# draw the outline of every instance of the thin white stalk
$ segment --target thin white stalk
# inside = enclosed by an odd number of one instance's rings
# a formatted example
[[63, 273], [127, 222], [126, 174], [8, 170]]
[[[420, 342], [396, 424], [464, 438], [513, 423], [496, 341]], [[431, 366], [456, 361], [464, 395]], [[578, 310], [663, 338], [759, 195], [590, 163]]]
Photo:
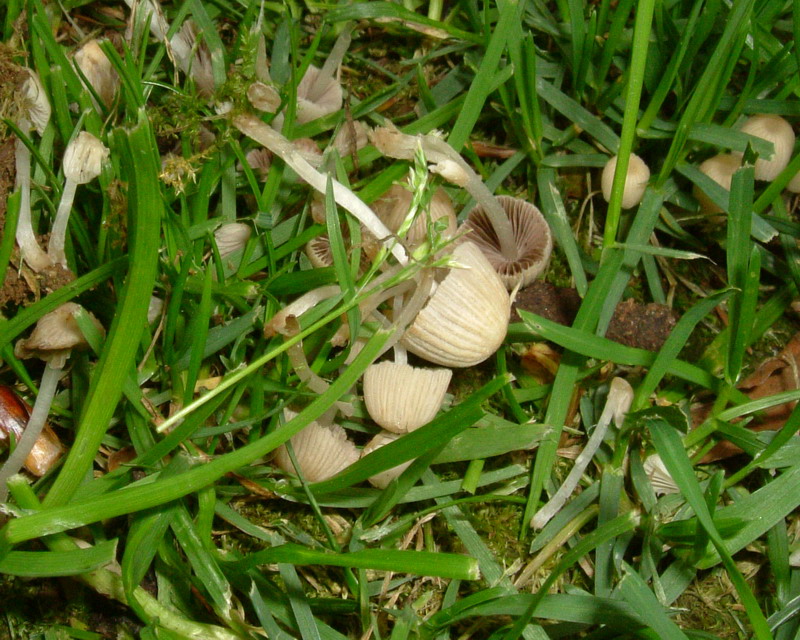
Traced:
[[[280, 157], [307, 183], [322, 194], [326, 193], [328, 176], [318, 171], [301, 156], [292, 143], [273, 128], [251, 115], [240, 115], [233, 119], [233, 125], [244, 134], [262, 145]], [[402, 245], [398, 243], [392, 233], [369, 207], [351, 191], [335, 179], [331, 179], [335, 201], [358, 219], [370, 233], [387, 247], [402, 266], [408, 264], [408, 257]]]
[[[407, 364], [407, 351], [398, 341], [393, 345], [394, 353], [394, 362], [397, 364]], [[403, 296], [395, 296], [393, 303], [393, 314], [395, 318], [401, 313], [403, 306]]]
[[65, 253], [65, 239], [69, 217], [71, 212], [78, 183], [70, 179], [66, 179], [54, 222], [53, 222], [50, 239], [48, 245], [48, 254], [53, 263], [58, 264], [67, 269], [67, 263]]
[[546, 505], [535, 514], [530, 523], [532, 528], [541, 529], [560, 511], [577, 486], [582, 476], [603, 440], [609, 425], [613, 419], [618, 427], [621, 425], [633, 399], [633, 391], [629, 384], [623, 379], [618, 377], [613, 379], [606, 403], [603, 411], [592, 435], [583, 450], [576, 459], [574, 466], [561, 486]]
[[14, 450], [0, 469], [0, 502], [5, 502], [8, 494], [7, 481], [21, 469], [46, 423], [59, 380], [63, 370], [53, 366], [48, 362], [44, 371], [37, 398], [27, 424]]
[[20, 249], [22, 259], [37, 273], [49, 268], [52, 264], [50, 259], [40, 246], [33, 229], [30, 199], [31, 164], [30, 149], [18, 138], [15, 147], [16, 179], [17, 186], [20, 190], [20, 209], [16, 233], [16, 241]]

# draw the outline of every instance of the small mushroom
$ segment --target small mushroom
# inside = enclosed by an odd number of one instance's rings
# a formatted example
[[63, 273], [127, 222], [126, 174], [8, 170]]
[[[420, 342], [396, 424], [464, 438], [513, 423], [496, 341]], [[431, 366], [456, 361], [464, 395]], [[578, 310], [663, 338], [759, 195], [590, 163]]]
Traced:
[[185, 73], [193, 78], [199, 94], [207, 99], [214, 93], [215, 87], [212, 65], [211, 52], [207, 44], [203, 41], [198, 39], [198, 31], [196, 25], [191, 19], [187, 19], [169, 42], [177, 65]]
[[257, 81], [251, 84], [247, 91], [247, 97], [253, 107], [260, 111], [270, 113], [274, 113], [280, 108], [281, 100], [279, 92], [273, 87], [262, 82]]
[[341, 157], [353, 155], [366, 146], [369, 142], [368, 137], [369, 128], [360, 121], [350, 120], [344, 122], [331, 143]]
[[453, 259], [457, 266], [450, 268], [402, 338], [401, 343], [408, 351], [433, 363], [448, 367], [468, 367], [480, 363], [493, 354], [506, 336], [510, 313], [510, 298], [505, 286], [477, 245], [467, 241], [458, 245], [453, 252]]
[[[347, 437], [345, 430], [337, 424], [324, 425], [314, 421], [289, 440], [299, 468], [296, 471], [286, 446], [282, 444], [276, 451], [273, 460], [278, 467], [287, 473], [293, 474], [299, 472], [307, 482], [319, 482], [330, 478], [359, 459], [359, 451]], [[297, 414], [286, 409], [285, 413], [287, 420], [294, 418]]]
[[[7, 443], [12, 436], [15, 443], [19, 441], [28, 423], [32, 409], [26, 402], [19, 397], [11, 387], [5, 386], [0, 386], [0, 443]], [[35, 476], [42, 476], [56, 463], [63, 453], [64, 449], [57, 435], [46, 423], [43, 429], [23, 463], [26, 469]]]
[[[795, 135], [791, 125], [782, 117], [772, 114], [759, 114], [753, 116], [743, 123], [739, 130], [744, 133], [758, 137], [772, 143], [774, 147], [774, 152], [771, 159], [757, 158], [755, 165], [755, 180], [773, 181], [788, 164], [794, 147]], [[741, 152], [733, 152], [734, 155], [742, 156]]]
[[[632, 208], [641, 202], [650, 177], [650, 169], [638, 155], [631, 153], [624, 187], [621, 206], [625, 209]], [[605, 164], [601, 178], [601, 187], [603, 196], [606, 202], [610, 201], [612, 186], [616, 169], [617, 159], [616, 154]]]
[[430, 422], [436, 415], [440, 407], [452, 376], [452, 371], [448, 369], [432, 369], [415, 367], [404, 363], [386, 361], [369, 366], [363, 375], [363, 394], [368, 413], [377, 424], [389, 431], [400, 434], [412, 431]]
[[[733, 175], [741, 166], [741, 156], [730, 154], [718, 154], [706, 160], [699, 166], [699, 170], [727, 191], [730, 191]], [[708, 214], [722, 213], [722, 209], [707, 196], [700, 188], [695, 185], [693, 193], [700, 204], [701, 211]]]
[[547, 265], [551, 254], [553, 242], [550, 227], [537, 207], [523, 199], [497, 195], [496, 200], [501, 204], [511, 224], [514, 241], [517, 247], [517, 258], [510, 260], [504, 256], [490, 219], [483, 208], [479, 206], [471, 211], [462, 228], [469, 231], [464, 237], [478, 246], [500, 276], [506, 287], [510, 290], [517, 286], [524, 287], [528, 285], [542, 273]]
[[657, 454], [652, 454], [645, 459], [643, 463], [643, 467], [656, 495], [665, 495], [681, 492], [677, 484], [667, 469], [661, 457]]
[[224, 224], [214, 231], [214, 236], [221, 258], [225, 258], [235, 252], [243, 249], [250, 237], [252, 232], [250, 225], [238, 222], [232, 222]]
[[[57, 386], [67, 359], [73, 349], [82, 349], [89, 346], [77, 323], [74, 315], [82, 308], [75, 303], [68, 302], [40, 318], [30, 337], [17, 341], [14, 351], [16, 357], [26, 359], [35, 357], [44, 360], [46, 364], [36, 401], [30, 415], [26, 428], [15, 449], [0, 470], [0, 501], [4, 501], [7, 494], [6, 480], [18, 472], [43, 430]], [[101, 332], [103, 328], [92, 314], [87, 312], [90, 319]]]
[[[368, 482], [377, 488], [384, 489], [389, 485], [391, 481], [398, 477], [411, 465], [413, 461], [408, 461], [379, 473], [368, 478]], [[383, 431], [371, 439], [364, 447], [361, 453], [361, 458], [365, 457], [374, 451], [398, 439], [402, 435], [395, 433], [391, 433], [387, 431]]]
[[103, 163], [109, 154], [109, 150], [97, 137], [83, 130], [68, 144], [64, 154], [63, 163], [63, 169], [66, 180], [57, 212], [52, 227], [48, 248], [48, 254], [53, 263], [59, 264], [66, 269], [67, 263], [64, 248], [68, 220], [78, 185], [86, 184], [99, 176], [102, 170]]
[[[457, 224], [455, 212], [451, 199], [443, 188], [439, 187], [434, 193], [430, 203], [429, 212], [419, 211], [405, 235], [408, 246], [413, 249], [418, 246], [427, 239], [428, 224], [440, 221], [444, 223], [443, 237], [448, 238], [455, 235]], [[391, 231], [395, 233], [399, 232], [409, 213], [413, 198], [413, 193], [407, 188], [401, 185], [392, 185], [392, 187], [372, 204], [372, 208]]]
[[104, 52], [95, 39], [90, 39], [74, 54], [74, 60], [85, 80], [107, 109], [113, 102], [120, 85], [120, 80], [116, 71]]

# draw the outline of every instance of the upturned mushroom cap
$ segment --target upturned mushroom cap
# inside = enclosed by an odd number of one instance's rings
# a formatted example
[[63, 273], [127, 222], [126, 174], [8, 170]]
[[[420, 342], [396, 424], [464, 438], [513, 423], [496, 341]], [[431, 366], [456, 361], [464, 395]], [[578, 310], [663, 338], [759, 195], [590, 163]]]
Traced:
[[512, 261], [503, 256], [497, 235], [489, 218], [482, 207], [476, 205], [461, 228], [470, 231], [463, 237], [478, 246], [499, 275], [507, 289], [511, 290], [521, 283], [521, 287], [525, 287], [542, 273], [547, 266], [552, 250], [553, 241], [550, 227], [537, 207], [523, 199], [497, 195], [496, 200], [500, 203], [506, 213], [511, 224], [514, 240], [518, 250], [518, 258]]
[[[36, 326], [28, 338], [19, 340], [15, 346], [14, 352], [16, 357], [26, 359], [35, 357], [50, 362], [56, 369], [63, 366], [72, 349], [83, 349], [89, 346], [75, 319], [75, 314], [81, 307], [76, 303], [68, 302], [40, 318]], [[104, 332], [103, 327], [93, 314], [86, 312], [99, 331]]]
[[505, 286], [482, 252], [474, 243], [467, 241], [458, 245], [453, 252], [453, 259], [460, 267], [450, 268], [401, 340], [408, 351], [433, 363], [448, 367], [469, 367], [481, 362], [493, 354], [506, 336], [510, 313], [510, 298]]
[[342, 108], [343, 100], [343, 91], [340, 83], [334, 76], [320, 77], [321, 69], [313, 65], [310, 65], [297, 87], [297, 100], [296, 123], [303, 124], [335, 112]]
[[[719, 154], [706, 160], [699, 166], [699, 170], [726, 190], [730, 191], [733, 173], [741, 167], [741, 156], [730, 154]], [[721, 208], [714, 203], [699, 187], [695, 186], [693, 192], [699, 203], [703, 212], [711, 214], [722, 212]]]
[[[650, 169], [638, 155], [631, 153], [630, 156], [621, 205], [624, 209], [632, 208], [641, 202], [650, 176]], [[601, 175], [601, 187], [603, 196], [606, 202], [610, 201], [612, 186], [618, 157], [614, 155], [606, 164]]]
[[[367, 480], [375, 487], [381, 489], [385, 489], [389, 484], [393, 480], [399, 476], [411, 465], [412, 461], [408, 461], [379, 473], [372, 476]], [[360, 456], [364, 457], [376, 450], [398, 439], [402, 435], [383, 431], [371, 439], [364, 447]]]
[[96, 40], [92, 39], [86, 42], [74, 55], [75, 62], [88, 83], [106, 107], [111, 106], [120, 84], [119, 76], [104, 52]]
[[[325, 426], [312, 421], [308, 426], [293, 437], [290, 441], [300, 470], [305, 480], [311, 482], [317, 482], [329, 479], [348, 466], [358, 460], [360, 454], [353, 443], [348, 439], [345, 430], [338, 425]], [[273, 462], [286, 473], [294, 474], [295, 470], [285, 444], [276, 450]], [[287, 418], [291, 419], [296, 414], [286, 411]]]
[[791, 125], [782, 117], [772, 114], [759, 114], [751, 117], [740, 127], [740, 131], [763, 139], [773, 144], [774, 152], [770, 160], [758, 158], [755, 164], [755, 179], [759, 180], [770, 181], [774, 180], [778, 175], [788, 164], [794, 147], [795, 135]]
[[225, 258], [238, 250], [243, 249], [250, 237], [252, 232], [251, 228], [248, 224], [236, 222], [221, 225], [214, 233], [215, 240], [217, 244], [221, 258]]
[[[396, 233], [400, 228], [410, 208], [413, 197], [412, 191], [400, 185], [392, 185], [388, 191], [372, 204], [372, 208], [391, 231]], [[447, 239], [455, 234], [457, 225], [455, 212], [452, 202], [444, 189], [440, 187], [435, 191], [431, 200], [429, 215], [432, 222], [444, 219], [446, 226], [443, 234]], [[428, 215], [421, 211], [417, 216], [405, 236], [409, 247], [416, 247], [427, 238]]]
[[374, 421], [386, 430], [400, 434], [415, 430], [431, 421], [437, 415], [453, 373], [448, 369], [431, 369], [414, 367], [407, 364], [386, 361], [369, 366], [363, 376], [363, 394], [367, 410]]
[[86, 184], [100, 175], [103, 162], [109, 155], [110, 151], [97, 137], [86, 131], [82, 131], [68, 144], [64, 154], [63, 163], [63, 170], [66, 178], [78, 184]]

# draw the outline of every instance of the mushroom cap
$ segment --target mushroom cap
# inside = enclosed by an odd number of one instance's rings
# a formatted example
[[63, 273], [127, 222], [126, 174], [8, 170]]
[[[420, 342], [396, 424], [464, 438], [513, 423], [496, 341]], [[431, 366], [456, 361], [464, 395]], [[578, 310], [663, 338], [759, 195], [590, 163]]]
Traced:
[[470, 230], [464, 237], [478, 246], [499, 275], [507, 289], [511, 290], [521, 282], [521, 286], [525, 287], [542, 273], [547, 265], [551, 254], [553, 243], [550, 227], [537, 207], [523, 199], [500, 195], [495, 197], [506, 213], [511, 224], [518, 257], [512, 261], [503, 256], [497, 235], [489, 217], [481, 206], [476, 206], [469, 214], [461, 229]]
[[790, 181], [786, 186], [787, 190], [793, 193], [800, 193], [800, 172], [798, 172]]
[[83, 75], [106, 107], [111, 106], [120, 84], [120, 79], [115, 69], [98, 43], [96, 39], [90, 39], [74, 54], [74, 60]]
[[[20, 439], [29, 419], [32, 409], [23, 399], [19, 397], [11, 387], [0, 386], [0, 443], [7, 443], [10, 431], [17, 443]], [[23, 464], [28, 471], [37, 476], [43, 476], [55, 463], [63, 453], [64, 449], [57, 435], [46, 423], [25, 460]]]
[[[650, 169], [638, 155], [631, 153], [624, 188], [621, 207], [625, 209], [632, 208], [641, 202], [650, 177]], [[612, 187], [617, 161], [617, 155], [611, 157], [604, 167], [601, 178], [601, 187], [603, 196], [606, 202], [610, 201]]]
[[668, 494], [679, 493], [680, 489], [666, 467], [661, 457], [657, 454], [653, 454], [644, 459], [643, 466], [645, 472], [648, 477], [656, 495], [664, 495]]
[[[72, 302], [68, 302], [40, 318], [36, 326], [28, 338], [19, 340], [15, 346], [14, 352], [16, 357], [24, 359], [36, 357], [49, 362], [56, 368], [62, 367], [72, 349], [83, 349], [89, 346], [74, 317], [81, 306]], [[104, 332], [103, 327], [93, 314], [86, 312], [99, 331]]]
[[312, 265], [316, 268], [321, 268], [333, 266], [333, 257], [330, 245], [330, 239], [326, 234], [322, 234], [310, 240], [305, 247], [305, 251]]
[[501, 279], [482, 252], [474, 243], [467, 241], [456, 246], [453, 252], [453, 260], [461, 266], [450, 268], [401, 340], [407, 350], [433, 363], [448, 367], [469, 367], [481, 362], [493, 354], [506, 336], [510, 313], [510, 300], [508, 292]]
[[256, 148], [249, 151], [246, 155], [246, 161], [253, 170], [258, 178], [265, 180], [271, 165], [271, 161], [272, 155], [270, 151], [265, 148]]
[[396, 433], [405, 433], [416, 429], [431, 421], [436, 415], [440, 407], [452, 376], [452, 371], [448, 369], [431, 369], [414, 367], [408, 364], [387, 361], [369, 366], [363, 375], [363, 395], [368, 412], [374, 421], [386, 430]]
[[66, 178], [80, 184], [86, 184], [100, 175], [104, 160], [109, 156], [110, 150], [94, 135], [86, 131], [82, 131], [67, 145], [63, 160], [63, 170]]
[[33, 125], [39, 134], [42, 135], [49, 121], [51, 114], [51, 106], [39, 77], [34, 71], [28, 69], [28, 75], [21, 87], [22, 102], [21, 107], [22, 117], [28, 122], [27, 126]]
[[273, 87], [262, 82], [256, 81], [251, 84], [247, 90], [247, 96], [249, 101], [253, 107], [260, 111], [270, 113], [276, 113], [281, 104], [281, 100], [279, 92]]
[[[705, 160], [699, 167], [699, 170], [729, 192], [730, 191], [733, 173], [741, 167], [741, 156], [730, 154], [719, 154]], [[706, 213], [720, 213], [721, 209], [698, 187], [694, 186], [693, 193], [700, 203], [702, 211]]]
[[[367, 478], [370, 484], [380, 489], [385, 489], [389, 484], [393, 480], [399, 476], [411, 465], [412, 461], [408, 461]], [[383, 431], [371, 439], [364, 447], [361, 453], [361, 457], [365, 457], [374, 451], [398, 439], [402, 434], [391, 433], [387, 431]]]
[[774, 147], [774, 152], [770, 160], [758, 158], [755, 164], [755, 179], [759, 180], [770, 181], [774, 180], [778, 175], [789, 163], [795, 142], [795, 134], [790, 124], [780, 116], [772, 114], [759, 114], [753, 116], [743, 123], [739, 130], [744, 133], [758, 137], [772, 143]]
[[[408, 246], [412, 248], [417, 246], [427, 239], [428, 219], [434, 222], [441, 220], [445, 221], [444, 237], [449, 238], [455, 234], [457, 225], [455, 210], [451, 200], [444, 189], [439, 186], [434, 193], [430, 203], [429, 216], [423, 211], [419, 212], [405, 236]], [[399, 230], [409, 211], [413, 197], [412, 192], [403, 186], [395, 184], [371, 205], [378, 216], [391, 231], [395, 233]]]
[[204, 40], [198, 40], [198, 30], [193, 20], [186, 19], [176, 34], [172, 38], [170, 42], [176, 62], [183, 72], [191, 75], [195, 82], [199, 94], [204, 97], [210, 97], [215, 89], [215, 83], [213, 75], [211, 51]]
[[[300, 470], [305, 480], [311, 482], [317, 482], [329, 479], [348, 466], [358, 460], [360, 454], [353, 443], [348, 439], [345, 430], [338, 425], [325, 426], [313, 421], [290, 440]], [[286, 473], [294, 474], [295, 470], [285, 444], [276, 450], [273, 462]], [[286, 410], [287, 420], [298, 414]]]
[[340, 83], [334, 76], [320, 77], [321, 69], [313, 65], [310, 65], [297, 87], [297, 100], [296, 123], [303, 124], [338, 111], [343, 106], [343, 91]]
[[332, 145], [337, 151], [342, 158], [353, 154], [365, 147], [369, 143], [368, 134], [369, 128], [361, 122], [356, 120], [348, 120], [341, 127], [332, 141]]
[[214, 235], [221, 258], [225, 258], [238, 250], [243, 249], [250, 237], [252, 232], [251, 228], [247, 223], [233, 222], [224, 224], [214, 231]]

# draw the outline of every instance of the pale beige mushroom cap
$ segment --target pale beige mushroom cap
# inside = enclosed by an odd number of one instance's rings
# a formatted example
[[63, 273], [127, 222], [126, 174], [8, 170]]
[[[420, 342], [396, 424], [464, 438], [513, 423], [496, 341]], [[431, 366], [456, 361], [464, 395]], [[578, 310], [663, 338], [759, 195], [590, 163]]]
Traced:
[[35, 128], [40, 135], [43, 134], [51, 116], [51, 106], [48, 99], [38, 74], [31, 70], [28, 70], [28, 76], [22, 85], [21, 90], [22, 99], [21, 110], [23, 119]]
[[86, 184], [100, 175], [103, 163], [109, 155], [110, 151], [97, 137], [86, 131], [81, 131], [66, 147], [63, 159], [63, 170], [66, 178], [78, 184]]
[[786, 187], [790, 192], [795, 193], [800, 193], [800, 172], [798, 172], [789, 182]]
[[[650, 169], [638, 155], [631, 153], [630, 156], [621, 205], [624, 209], [632, 208], [641, 202], [650, 177]], [[618, 157], [614, 155], [606, 164], [601, 175], [601, 187], [603, 196], [606, 201], [610, 201], [612, 186]]]
[[297, 100], [296, 123], [303, 124], [338, 111], [343, 106], [343, 91], [340, 83], [335, 77], [319, 78], [320, 68], [310, 64], [297, 87]]
[[645, 472], [648, 477], [656, 495], [663, 495], [677, 493], [681, 492], [679, 487], [667, 469], [661, 457], [657, 454], [653, 454], [644, 459], [643, 466]]
[[481, 206], [475, 206], [461, 228], [468, 231], [463, 238], [478, 246], [498, 273], [507, 289], [511, 290], [518, 285], [525, 287], [540, 275], [546, 269], [552, 250], [553, 242], [550, 227], [537, 207], [523, 199], [500, 195], [496, 198], [508, 216], [519, 257], [513, 261], [503, 256], [498, 238], [490, 219]]
[[[413, 461], [408, 461], [367, 478], [370, 484], [380, 489], [385, 489], [391, 481], [398, 477], [411, 465]], [[364, 447], [362, 451], [362, 457], [366, 456], [378, 449], [397, 440], [402, 435], [383, 431], [370, 440]]]
[[[730, 191], [733, 175], [741, 166], [741, 156], [730, 154], [719, 154], [706, 160], [699, 166], [699, 170], [726, 190]], [[693, 192], [701, 206], [701, 210], [706, 213], [717, 213], [721, 212], [721, 208], [716, 205], [699, 187], [695, 186]]]
[[[427, 239], [428, 221], [435, 222], [443, 220], [446, 224], [442, 235], [446, 238], [452, 237], [456, 233], [457, 222], [454, 208], [451, 200], [444, 189], [439, 187], [434, 193], [431, 199], [429, 212], [420, 211], [405, 236], [408, 246], [414, 248]], [[411, 191], [401, 185], [392, 185], [392, 187], [372, 204], [372, 208], [378, 216], [391, 231], [396, 233], [400, 228], [408, 213], [412, 203], [413, 195]]]
[[106, 107], [110, 107], [120, 86], [120, 80], [116, 71], [104, 52], [95, 39], [90, 39], [74, 54], [74, 60], [84, 77]]
[[332, 142], [332, 145], [342, 158], [355, 153], [365, 147], [369, 142], [368, 137], [369, 127], [358, 121], [346, 121], [339, 130]]
[[252, 230], [249, 224], [237, 222], [223, 224], [214, 233], [215, 240], [220, 253], [220, 257], [223, 259], [235, 252], [244, 248], [251, 235]]
[[[773, 181], [789, 163], [795, 142], [795, 134], [790, 124], [780, 116], [772, 114], [759, 114], [751, 117], [740, 126], [740, 131], [763, 139], [773, 144], [774, 152], [770, 160], [758, 158], [755, 164], [755, 180]], [[743, 155], [739, 151], [733, 154]]]
[[404, 335], [401, 341], [408, 351], [433, 363], [448, 367], [469, 367], [484, 361], [496, 351], [504, 339], [507, 331], [510, 313], [510, 300], [508, 292], [501, 279], [478, 247], [473, 242], [465, 242], [458, 245], [453, 252], [453, 259], [460, 267], [451, 268]]
[[[56, 368], [62, 368], [72, 349], [83, 349], [89, 346], [75, 319], [75, 314], [81, 307], [76, 303], [68, 302], [40, 318], [36, 326], [28, 338], [19, 340], [15, 346], [14, 352], [16, 357], [24, 359], [36, 357], [49, 362]], [[104, 332], [103, 327], [93, 314], [87, 312], [88, 316], [99, 331]]]
[[431, 369], [414, 367], [407, 364], [387, 361], [369, 366], [363, 375], [363, 394], [367, 410], [374, 421], [386, 430], [396, 433], [408, 433], [430, 422], [436, 415], [442, 403], [452, 375], [450, 369]]
[[270, 113], [275, 113], [279, 108], [281, 104], [281, 100], [279, 92], [273, 87], [262, 82], [256, 81], [249, 86], [247, 92], [248, 99], [254, 108], [260, 111]]
[[[357, 448], [347, 437], [345, 430], [339, 425], [322, 426], [316, 421], [311, 423], [290, 440], [300, 471], [307, 482], [319, 482], [328, 479], [358, 460], [360, 454]], [[285, 444], [276, 450], [273, 460], [278, 467], [287, 473], [294, 474], [295, 470]], [[287, 419], [293, 418], [296, 414], [286, 411]]]

